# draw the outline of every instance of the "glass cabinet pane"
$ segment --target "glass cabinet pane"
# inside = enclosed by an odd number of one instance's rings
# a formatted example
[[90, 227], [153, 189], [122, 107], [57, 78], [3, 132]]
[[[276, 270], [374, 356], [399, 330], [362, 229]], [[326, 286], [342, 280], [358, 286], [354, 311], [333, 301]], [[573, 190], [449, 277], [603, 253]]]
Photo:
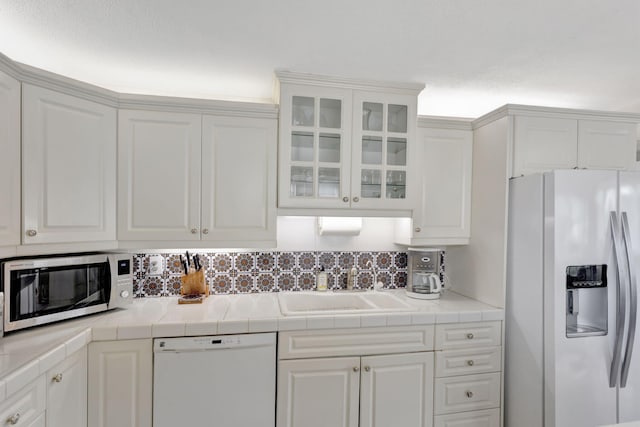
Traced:
[[314, 98], [310, 97], [292, 96], [292, 125], [297, 126], [314, 126]]
[[362, 141], [362, 155], [361, 164], [374, 164], [378, 165], [382, 164], [382, 137], [372, 136], [363, 136]]
[[392, 165], [405, 166], [407, 163], [407, 140], [404, 138], [397, 138], [389, 137], [387, 140], [387, 164]]
[[383, 117], [383, 104], [379, 103], [363, 102], [363, 116], [362, 129], [370, 131], [382, 131]]
[[291, 166], [291, 181], [290, 194], [294, 197], [309, 197], [313, 196], [314, 178], [313, 167], [299, 166]]
[[380, 198], [382, 189], [381, 182], [381, 171], [373, 169], [363, 169], [361, 172], [361, 198]]
[[338, 198], [340, 195], [340, 168], [329, 168], [321, 167], [317, 169], [319, 170], [318, 182], [318, 193], [319, 197]]
[[386, 197], [394, 199], [404, 199], [406, 196], [406, 171], [387, 171], [386, 176]]
[[339, 134], [320, 133], [319, 138], [319, 162], [325, 162], [338, 163], [340, 162], [341, 146], [341, 135]]
[[320, 127], [330, 128], [334, 128], [338, 129], [341, 128], [341, 100], [320, 98]]
[[407, 105], [402, 105], [388, 104], [388, 131], [392, 132], [407, 133]]
[[291, 151], [291, 161], [314, 161], [314, 134], [311, 132], [292, 132], [291, 143], [292, 144]]

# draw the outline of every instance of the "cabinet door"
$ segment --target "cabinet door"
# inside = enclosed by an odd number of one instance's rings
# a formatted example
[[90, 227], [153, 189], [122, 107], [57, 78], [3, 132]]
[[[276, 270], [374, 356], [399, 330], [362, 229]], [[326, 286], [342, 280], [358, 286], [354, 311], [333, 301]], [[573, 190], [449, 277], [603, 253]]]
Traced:
[[276, 242], [276, 152], [277, 124], [275, 120], [266, 119], [203, 116], [202, 167], [202, 239], [221, 241], [250, 241], [263, 240]]
[[353, 133], [351, 187], [351, 204], [352, 208], [377, 209], [412, 209], [417, 192], [414, 163], [417, 153], [417, 148], [415, 139], [417, 114], [416, 97], [368, 92], [355, 91], [353, 98]]
[[115, 240], [116, 138], [116, 110], [106, 106], [27, 84], [23, 84], [23, 116], [22, 120], [23, 138], [23, 243], [52, 243]]
[[421, 164], [421, 195], [419, 203], [413, 214], [413, 238], [418, 239], [422, 238], [431, 239], [441, 239], [470, 238], [470, 228], [471, 181], [472, 171], [472, 131], [448, 129], [432, 129], [418, 128], [418, 138], [423, 150], [420, 156]]
[[362, 368], [360, 398], [360, 427], [385, 427], [404, 426], [427, 427], [432, 426], [433, 413], [433, 398], [434, 364], [433, 353], [417, 353], [363, 357], [361, 362]]
[[279, 362], [278, 378], [277, 427], [358, 427], [358, 398], [360, 374], [360, 360], [357, 356], [343, 358], [310, 359], [302, 360], [288, 360]]
[[635, 169], [636, 165], [636, 123], [613, 122], [590, 120], [578, 120], [578, 167], [596, 169], [614, 169], [618, 170]]
[[3, 73], [0, 73], [0, 153], [0, 201], [0, 246], [11, 245], [18, 245], [20, 241], [20, 138], [20, 82]]
[[151, 427], [152, 409], [152, 339], [139, 340], [107, 341], [90, 343], [88, 347], [88, 425], [94, 427]]
[[348, 208], [350, 199], [350, 186], [351, 91], [346, 89], [317, 88], [294, 85], [283, 85], [281, 92], [279, 159], [279, 182], [278, 203], [280, 207], [305, 208]]
[[46, 377], [47, 383], [47, 397], [46, 426], [51, 427], [87, 427], [87, 352], [86, 347], [70, 356], [58, 365], [49, 370]]
[[513, 167], [512, 176], [518, 176], [557, 169], [570, 169], [577, 166], [578, 141], [577, 128], [577, 121], [573, 119], [565, 119], [542, 117], [536, 117], [516, 116], [514, 124], [513, 159]]
[[118, 240], [200, 240], [201, 115], [127, 110], [119, 110], [118, 167]]

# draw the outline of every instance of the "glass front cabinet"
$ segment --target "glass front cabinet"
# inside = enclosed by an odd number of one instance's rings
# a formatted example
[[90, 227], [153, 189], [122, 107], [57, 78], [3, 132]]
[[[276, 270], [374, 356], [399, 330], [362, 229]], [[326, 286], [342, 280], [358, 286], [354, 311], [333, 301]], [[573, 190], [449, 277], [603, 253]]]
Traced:
[[[416, 142], [417, 96], [423, 85], [408, 85], [400, 91], [364, 90], [358, 87], [332, 87], [327, 83], [320, 85], [282, 83], [283, 76], [279, 75], [280, 81], [280, 135], [279, 158], [279, 208], [307, 208], [385, 210], [412, 210], [418, 192], [417, 165], [411, 164], [416, 157]], [[284, 79], [289, 80], [292, 73], [287, 73]]]

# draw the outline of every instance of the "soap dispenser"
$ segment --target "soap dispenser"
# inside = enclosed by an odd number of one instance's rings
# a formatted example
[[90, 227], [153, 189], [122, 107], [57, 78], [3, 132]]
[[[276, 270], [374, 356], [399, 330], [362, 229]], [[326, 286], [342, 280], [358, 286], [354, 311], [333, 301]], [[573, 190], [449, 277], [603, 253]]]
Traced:
[[316, 289], [319, 291], [327, 291], [328, 285], [328, 279], [327, 274], [325, 271], [324, 266], [321, 266], [320, 270], [317, 275]]

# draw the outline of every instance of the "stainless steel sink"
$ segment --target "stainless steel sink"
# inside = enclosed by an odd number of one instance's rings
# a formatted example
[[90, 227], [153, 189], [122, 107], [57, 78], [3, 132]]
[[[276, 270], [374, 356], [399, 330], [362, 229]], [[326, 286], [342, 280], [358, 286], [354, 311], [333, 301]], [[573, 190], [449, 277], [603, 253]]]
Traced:
[[392, 295], [374, 291], [365, 293], [303, 292], [278, 293], [278, 297], [281, 313], [286, 316], [303, 315], [359, 314], [395, 311], [407, 311], [412, 309], [409, 305]]

